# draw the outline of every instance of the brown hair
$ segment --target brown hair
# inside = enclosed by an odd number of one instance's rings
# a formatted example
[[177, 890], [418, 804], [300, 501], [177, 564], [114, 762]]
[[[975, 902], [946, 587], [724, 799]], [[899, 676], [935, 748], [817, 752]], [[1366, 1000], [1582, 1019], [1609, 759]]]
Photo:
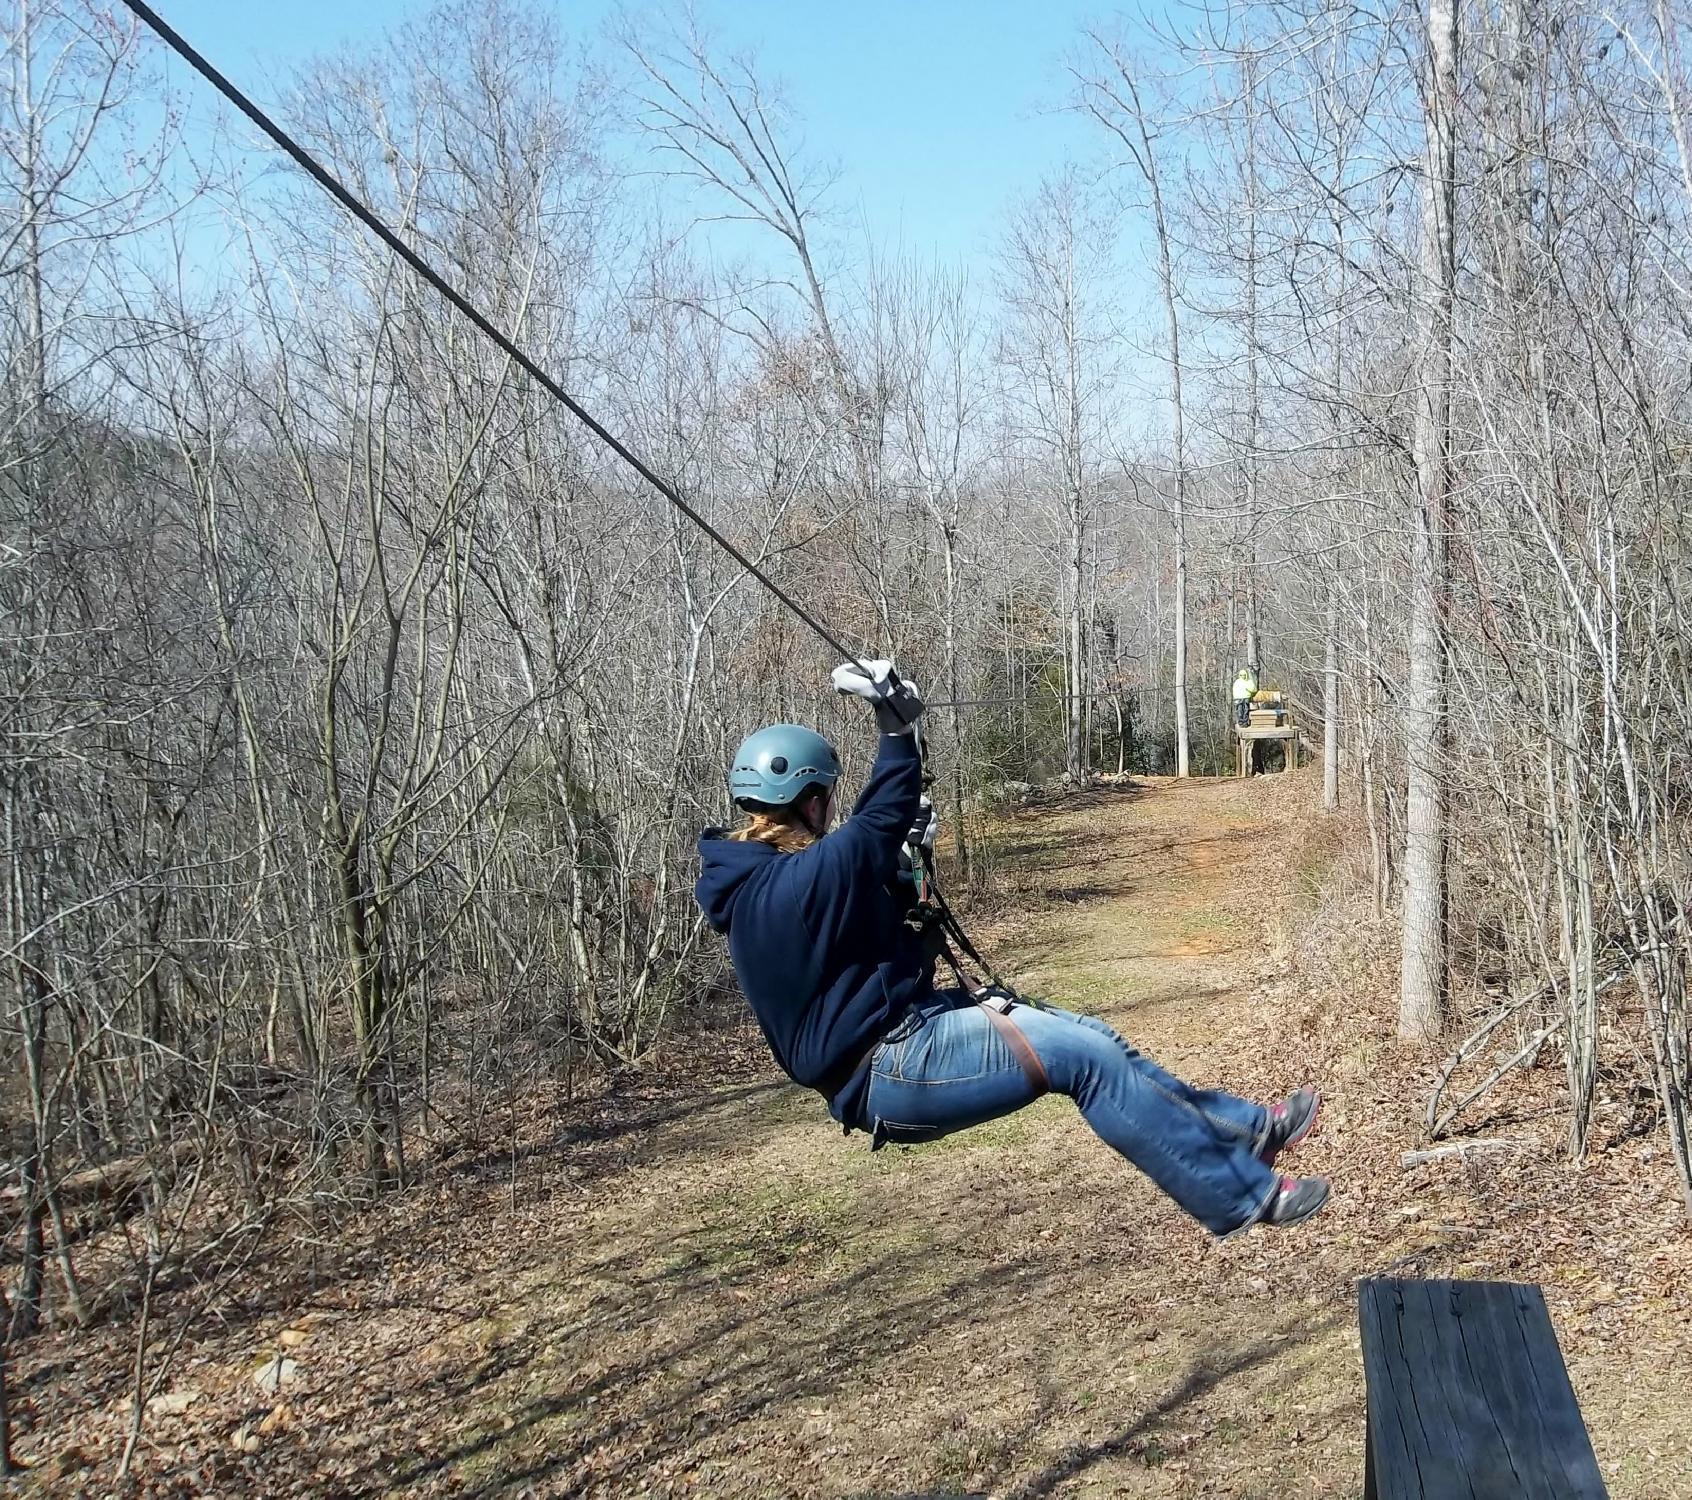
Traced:
[[726, 835], [732, 841], [760, 842], [767, 844], [784, 854], [798, 852], [810, 846], [817, 837], [803, 822], [792, 808], [783, 808], [775, 811], [750, 813], [748, 823]]

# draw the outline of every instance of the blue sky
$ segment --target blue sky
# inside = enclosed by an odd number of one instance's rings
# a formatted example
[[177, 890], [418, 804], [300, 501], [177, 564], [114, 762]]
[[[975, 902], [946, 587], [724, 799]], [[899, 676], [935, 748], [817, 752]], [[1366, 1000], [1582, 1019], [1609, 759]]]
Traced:
[[[841, 175], [830, 200], [842, 231], [857, 237], [863, 225], [877, 244], [983, 268], [1006, 204], [1069, 156], [1085, 157], [1095, 146], [1080, 120], [1053, 111], [1064, 95], [1061, 57], [1098, 6], [1058, 0], [862, 0], [846, 5], [792, 0], [720, 0], [698, 7], [707, 24], [733, 46], [756, 48], [767, 76], [779, 77], [802, 120], [805, 146], [837, 166]], [[421, 6], [392, 0], [296, 0], [271, 7], [220, 0], [160, 0], [161, 13], [237, 83], [266, 104], [278, 73], [321, 52], [365, 45]], [[615, 7], [606, 0], [556, 0], [555, 10], [566, 33], [596, 38]], [[186, 70], [175, 64], [171, 80], [187, 88]]]

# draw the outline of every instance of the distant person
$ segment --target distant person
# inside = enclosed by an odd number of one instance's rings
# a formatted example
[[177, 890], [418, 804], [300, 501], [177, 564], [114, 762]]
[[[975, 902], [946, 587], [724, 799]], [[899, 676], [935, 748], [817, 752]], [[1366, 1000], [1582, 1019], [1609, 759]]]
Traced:
[[1251, 702], [1258, 688], [1257, 676], [1249, 665], [1241, 668], [1233, 682], [1232, 693], [1236, 723], [1239, 728], [1248, 728]]
[[882, 733], [874, 767], [850, 818], [831, 832], [840, 765], [832, 745], [810, 729], [782, 723], [759, 730], [739, 746], [729, 775], [731, 793], [749, 821], [733, 832], [705, 831], [696, 897], [714, 929], [726, 935], [736, 975], [779, 1065], [793, 1080], [822, 1094], [835, 1121], [871, 1135], [874, 1144], [924, 1142], [1011, 1113], [1049, 1089], [1072, 1098], [1093, 1130], [1216, 1236], [1235, 1234], [1257, 1223], [1291, 1225], [1316, 1214], [1330, 1194], [1325, 1179], [1282, 1176], [1273, 1169], [1277, 1156], [1309, 1134], [1320, 1100], [1309, 1086], [1268, 1108], [1222, 1092], [1195, 1089], [1154, 1065], [1101, 1021], [982, 990], [1009, 1014], [992, 1014], [965, 989], [935, 989], [932, 968], [897, 890], [903, 846], [933, 838], [933, 814], [923, 806], [919, 752], [912, 731], [924, 708], [913, 685], [895, 679], [887, 662], [841, 665], [831, 679], [837, 690], [872, 702]]

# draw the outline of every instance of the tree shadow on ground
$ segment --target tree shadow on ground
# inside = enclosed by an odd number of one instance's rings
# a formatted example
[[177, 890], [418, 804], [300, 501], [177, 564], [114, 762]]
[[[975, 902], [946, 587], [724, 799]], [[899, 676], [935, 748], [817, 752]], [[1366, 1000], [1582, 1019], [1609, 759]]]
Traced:
[[1064, 789], [1060, 786], [1054, 789], [1038, 788], [1025, 806], [1016, 810], [1018, 814], [1035, 811], [1045, 814], [1095, 809], [1117, 805], [1142, 798], [1147, 790], [1143, 783], [1131, 779], [1123, 782], [1090, 782], [1084, 787]]
[[963, 1492], [951, 1490], [922, 1490], [897, 1492], [867, 1491], [852, 1495], [848, 1500], [991, 1500], [984, 1492]]
[[[461, 1310], [397, 1290], [391, 1274], [395, 1253], [414, 1231], [410, 1221], [420, 1200], [417, 1194], [401, 1193], [375, 1203], [319, 1255], [315, 1236], [302, 1236], [300, 1244], [272, 1243], [260, 1261], [263, 1275], [239, 1277], [210, 1304], [192, 1299], [199, 1286], [188, 1263], [173, 1265], [155, 1290], [155, 1344], [166, 1344], [185, 1325], [214, 1324], [223, 1343], [249, 1332], [255, 1335], [279, 1317], [351, 1304], [363, 1312], [412, 1312], [427, 1315], [447, 1329], [464, 1320]], [[575, 1187], [637, 1167], [722, 1155], [741, 1146], [749, 1132], [748, 1106], [762, 1100], [789, 1100], [796, 1109], [815, 1096], [778, 1076], [759, 1083], [711, 1091], [695, 1087], [658, 1102], [609, 1093], [544, 1140], [455, 1160], [443, 1167], [447, 1176], [476, 1183], [502, 1182], [511, 1171], [566, 1170]], [[132, 1356], [90, 1360], [86, 1343], [94, 1336], [116, 1346], [134, 1338], [131, 1316], [124, 1314], [80, 1334], [77, 1345], [46, 1337], [15, 1353], [10, 1382], [14, 1398], [35, 1399], [74, 1371], [83, 1400], [104, 1406], [125, 1396], [133, 1381]]]
[[1073, 1447], [1033, 1475], [1004, 1491], [1010, 1500], [1040, 1500], [1102, 1462], [1134, 1456], [1143, 1451], [1148, 1438], [1184, 1408], [1226, 1384], [1317, 1340], [1349, 1320], [1349, 1308], [1336, 1308], [1323, 1316], [1296, 1320], [1263, 1336], [1208, 1351], [1192, 1363], [1180, 1381], [1144, 1410], [1103, 1439]]
[[[497, 1147], [451, 1162], [449, 1170], [455, 1176], [484, 1181], [504, 1179], [514, 1168], [562, 1166], [578, 1184], [628, 1169], [695, 1154], [714, 1155], [747, 1134], [747, 1112], [739, 1106], [756, 1099], [789, 1099], [796, 1103], [811, 1094], [781, 1076], [726, 1089], [692, 1089], [682, 1097], [665, 1100], [655, 1106], [650, 1098], [634, 1100], [611, 1093], [594, 1102], [591, 1114], [557, 1127], [543, 1140], [522, 1142], [515, 1148]], [[664, 1129], [687, 1122], [687, 1131]]]
[[[949, 1261], [928, 1251], [902, 1250], [852, 1265], [845, 1254], [823, 1265], [806, 1265], [802, 1246], [765, 1241], [754, 1227], [740, 1223], [668, 1231], [572, 1269], [575, 1302], [548, 1310], [484, 1359], [446, 1363], [407, 1400], [408, 1427], [449, 1436], [395, 1469], [392, 1459], [348, 1478], [348, 1493], [388, 1490], [405, 1494], [446, 1485], [456, 1493], [624, 1493], [664, 1467], [697, 1468], [702, 1490], [757, 1459], [736, 1431], [766, 1416], [823, 1412], [879, 1380], [896, 1378], [902, 1357], [964, 1325], [993, 1323], [1008, 1305], [1062, 1296], [1065, 1273], [1058, 1265]], [[966, 1490], [922, 1483], [938, 1454], [906, 1454], [917, 1467], [904, 1486], [854, 1491], [860, 1500], [969, 1500], [976, 1491], [1040, 1500], [1097, 1465], [1142, 1454], [1159, 1429], [1185, 1407], [1319, 1339], [1349, 1315], [1337, 1308], [1233, 1342], [1219, 1340], [1159, 1396], [1104, 1438], [1054, 1454], [1042, 1433], [1043, 1400]], [[769, 1483], [795, 1493], [820, 1487], [799, 1446]], [[769, 1284], [783, 1275], [809, 1283], [784, 1296], [768, 1297]], [[1030, 1475], [1030, 1454], [1047, 1459]]]
[[1054, 884], [1052, 888], [1042, 893], [1036, 904], [1048, 906], [1090, 904], [1118, 897], [1122, 892], [1117, 884], [1094, 883]]
[[[474, 1409], [502, 1414], [484, 1430], [467, 1432], [401, 1471], [358, 1475], [370, 1487], [394, 1486], [405, 1493], [451, 1474], [459, 1493], [500, 1493], [542, 1485], [614, 1493], [634, 1487], [654, 1463], [733, 1434], [735, 1428], [774, 1408], [815, 1405], [859, 1386], [885, 1364], [956, 1323], [985, 1319], [1006, 1295], [1037, 1296], [1059, 1272], [1012, 1262], [940, 1277], [913, 1252], [881, 1256], [762, 1306], [732, 1300], [740, 1285], [767, 1280], [772, 1269], [743, 1227], [740, 1236], [703, 1247], [683, 1232], [663, 1237], [656, 1271], [650, 1241], [625, 1255], [603, 1258], [581, 1274], [598, 1278], [634, 1272], [598, 1312], [543, 1320], [499, 1358], [437, 1375], [429, 1395], [444, 1428]], [[611, 1353], [620, 1337], [628, 1355]]]

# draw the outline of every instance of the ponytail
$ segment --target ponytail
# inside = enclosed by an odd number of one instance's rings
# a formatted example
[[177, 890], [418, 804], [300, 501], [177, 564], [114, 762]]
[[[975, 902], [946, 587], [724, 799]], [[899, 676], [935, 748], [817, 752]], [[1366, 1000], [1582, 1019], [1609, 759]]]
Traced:
[[792, 802], [778, 807], [745, 800], [740, 805], [748, 816], [748, 823], [726, 835], [732, 841], [765, 843], [782, 854], [796, 853], [811, 846], [819, 837], [799, 811], [799, 805], [814, 797], [822, 799], [825, 805], [830, 789], [826, 784], [812, 783]]
[[789, 808], [776, 811], [762, 811], [751, 813], [747, 824], [729, 833], [726, 837], [733, 841], [765, 843], [784, 854], [800, 852], [816, 841], [816, 836]]

